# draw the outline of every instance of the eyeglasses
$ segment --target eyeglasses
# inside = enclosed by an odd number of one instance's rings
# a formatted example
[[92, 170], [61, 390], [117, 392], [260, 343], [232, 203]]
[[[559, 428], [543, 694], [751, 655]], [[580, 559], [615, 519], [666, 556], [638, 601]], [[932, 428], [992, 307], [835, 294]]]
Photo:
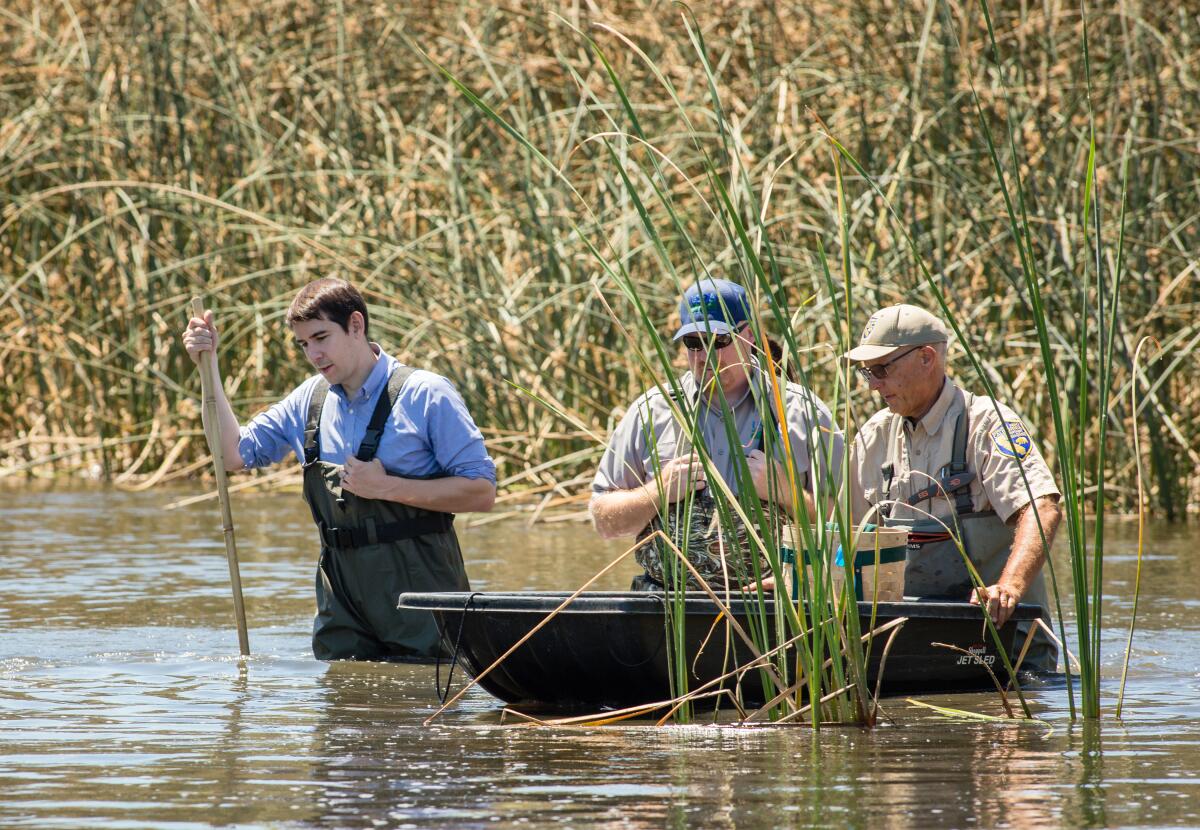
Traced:
[[683, 345], [688, 351], [702, 351], [712, 349], [722, 349], [728, 347], [733, 341], [733, 334], [720, 334], [707, 337], [696, 334], [690, 334], [680, 338]]
[[924, 347], [924, 345], [917, 345], [907, 350], [901, 354], [884, 363], [871, 366], [859, 366], [857, 370], [863, 379], [869, 382], [873, 379], [878, 380], [884, 380], [890, 375], [889, 367], [907, 355]]

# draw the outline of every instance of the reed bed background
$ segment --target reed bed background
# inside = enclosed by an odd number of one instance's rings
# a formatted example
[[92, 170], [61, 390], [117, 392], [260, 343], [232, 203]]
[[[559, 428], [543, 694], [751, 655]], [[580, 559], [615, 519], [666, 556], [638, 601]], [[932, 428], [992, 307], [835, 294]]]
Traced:
[[[855, 420], [864, 421], [878, 406], [858, 384], [839, 392], [835, 355], [876, 306], [902, 301], [935, 306], [919, 266], [869, 183], [846, 168], [842, 207], [825, 124], [885, 193], [999, 393], [1027, 419], [1052, 459], [1055, 435], [1020, 246], [1035, 255], [1041, 304], [1063, 396], [1080, 400], [1078, 385], [1103, 382], [1073, 357], [1082, 326], [1098, 331], [1112, 306], [1079, 294], [1086, 270], [1085, 207], [1091, 113], [1097, 148], [1092, 237], [1115, 259], [1123, 220], [1125, 277], [1119, 295], [1106, 442], [1110, 511], [1136, 507], [1134, 429], [1142, 430], [1153, 509], [1173, 519], [1200, 504], [1200, 392], [1192, 381], [1200, 335], [1200, 141], [1196, 19], [1167, 4], [1112, 3], [1088, 12], [1091, 102], [1088, 107], [1080, 8], [1061, 2], [1007, 4], [994, 12], [998, 60], [974, 3], [820, 3], [788, 10], [755, 0], [700, 4], [694, 10], [719, 94], [714, 100], [677, 6], [667, 3], [560, 4], [233, 2], [15, 2], [0, 13], [0, 349], [0, 476], [88, 475], [139, 488], [204, 471], [196, 376], [178, 341], [189, 295], [204, 292], [223, 329], [222, 363], [234, 407], [246, 415], [283, 395], [307, 373], [281, 321], [292, 293], [308, 279], [335, 273], [357, 282], [372, 302], [374, 335], [403, 360], [450, 376], [484, 429], [507, 493], [543, 508], [580, 501], [618, 411], [652, 381], [636, 354], [653, 348], [645, 331], [615, 324], [640, 314], [591, 249], [618, 263], [662, 332], [671, 329], [678, 284], [661, 255], [687, 275], [702, 267], [737, 280], [740, 256], [700, 194], [704, 148], [720, 147], [714, 169], [747, 171], [726, 181], [731, 207], [764, 235], [808, 381], [828, 401], [849, 393]], [[608, 74], [575, 29], [601, 44], [648, 140], [680, 170], [662, 177], [686, 233], [661, 235], [662, 252], [646, 241], [637, 205], [655, 203], [651, 179], [616, 177], [613, 167], [632, 157], [645, 170], [654, 151], [626, 137], [597, 140], [625, 120]], [[1027, 200], [1030, 239], [1013, 235], [968, 83], [999, 136], [1012, 127]], [[462, 95], [429, 59], [462, 80], [546, 156], [548, 167]], [[1137, 376], [1139, 412], [1130, 409], [1134, 349], [1145, 336], [1162, 346]], [[650, 67], [661, 69], [680, 97], [674, 103]], [[850, 333], [843, 322], [848, 289], [854, 292]]]

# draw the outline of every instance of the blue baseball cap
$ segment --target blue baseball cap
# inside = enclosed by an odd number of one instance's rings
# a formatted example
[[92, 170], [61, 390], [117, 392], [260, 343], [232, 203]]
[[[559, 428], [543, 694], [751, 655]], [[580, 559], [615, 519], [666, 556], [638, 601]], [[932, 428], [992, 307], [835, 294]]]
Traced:
[[727, 280], [706, 278], [699, 281], [685, 292], [680, 303], [681, 328], [675, 333], [673, 340], [677, 340], [689, 334], [700, 333], [720, 335], [732, 333], [749, 320], [751, 312], [748, 296], [743, 287]]

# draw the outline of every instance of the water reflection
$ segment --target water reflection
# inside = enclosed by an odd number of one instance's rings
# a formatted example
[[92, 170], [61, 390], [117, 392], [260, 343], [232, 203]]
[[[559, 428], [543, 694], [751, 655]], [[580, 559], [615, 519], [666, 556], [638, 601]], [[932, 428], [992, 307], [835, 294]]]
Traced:
[[[1187, 534], [1155, 525], [1123, 723], [1070, 724], [1065, 689], [1051, 685], [1026, 690], [1039, 725], [952, 720], [899, 700], [889, 700], [879, 729], [731, 728], [715, 725], [660, 729], [639, 722], [601, 729], [552, 730], [498, 725], [498, 704], [478, 689], [429, 727], [420, 725], [437, 707], [432, 668], [383, 664], [317, 664], [309, 653], [315, 543], [302, 503], [292, 494], [241, 498], [235, 510], [254, 656], [238, 660], [221, 538], [212, 506], [167, 513], [160, 508], [179, 494], [125, 494], [101, 491], [18, 500], [0, 519], [0, 564], [6, 575], [0, 623], [0, 825], [150, 827], [220, 824], [299, 827], [402, 826], [482, 827], [502, 823], [633, 828], [700, 825], [724, 828], [762, 826], [1049, 827], [1200, 825], [1200, 666], [1200, 607], [1189, 588], [1199, 576]], [[559, 589], [577, 587], [621, 550], [598, 542], [584, 526], [466, 528], [461, 538], [476, 589]], [[1109, 537], [1105, 688], [1112, 709], [1132, 585], [1133, 530], [1117, 525]], [[932, 703], [998, 715], [1003, 709], [988, 695], [933, 698]], [[596, 587], [622, 588], [633, 565]]]

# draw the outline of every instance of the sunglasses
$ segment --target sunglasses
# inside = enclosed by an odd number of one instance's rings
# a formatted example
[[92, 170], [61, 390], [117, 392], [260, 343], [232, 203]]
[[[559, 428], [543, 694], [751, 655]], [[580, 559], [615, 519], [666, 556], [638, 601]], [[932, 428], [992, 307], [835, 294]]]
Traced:
[[719, 334], [706, 337], [698, 334], [690, 334], [682, 337], [680, 341], [687, 350], [696, 352], [714, 349], [722, 349], [731, 345], [733, 341], [733, 334]]
[[889, 375], [889, 367], [907, 355], [924, 347], [923, 345], [917, 345], [907, 350], [899, 355], [884, 363], [871, 366], [861, 366], [856, 369], [863, 379], [869, 382], [873, 379], [878, 380], [885, 380]]

